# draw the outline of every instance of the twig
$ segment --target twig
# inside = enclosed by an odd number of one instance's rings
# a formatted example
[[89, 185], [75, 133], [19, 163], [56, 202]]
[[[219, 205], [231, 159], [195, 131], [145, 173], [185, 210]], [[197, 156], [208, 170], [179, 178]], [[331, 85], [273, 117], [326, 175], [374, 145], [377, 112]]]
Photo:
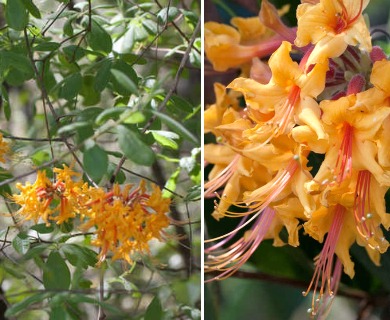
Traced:
[[[200, 30], [201, 24], [201, 20], [200, 18], [191, 38], [190, 42], [182, 58], [172, 86], [166, 95], [164, 99], [160, 104], [157, 109], [160, 113], [166, 106], [169, 100], [176, 90], [178, 84], [180, 80], [180, 77], [185, 67], [186, 62], [189, 58], [190, 53], [194, 42]], [[110, 186], [114, 183], [118, 174], [126, 159], [124, 155], [120, 160], [112, 175], [110, 179]], [[156, 115], [153, 115], [141, 131], [142, 134], [146, 132], [153, 123], [157, 117]]]
[[[288, 278], [286, 277], [276, 276], [260, 272], [249, 272], [240, 270], [235, 273], [232, 277], [243, 279], [248, 279], [261, 280], [273, 283], [287, 285], [298, 288], [306, 289], [309, 284], [305, 281]], [[357, 289], [345, 288], [340, 288], [337, 292], [337, 296], [342, 296], [353, 299], [358, 300], [365, 300], [369, 299], [369, 295], [365, 292]], [[208, 273], [212, 276], [217, 276], [220, 272], [214, 271]]]
[[52, 139], [46, 138], [37, 138], [19, 137], [11, 135], [3, 135], [3, 138], [5, 138], [13, 140], [27, 141], [42, 142], [46, 142], [50, 141], [55, 142], [63, 142], [63, 139], [57, 138], [50, 138]]
[[[181, 225], [175, 224], [176, 235], [183, 235], [182, 240], [179, 244], [178, 248], [179, 252], [182, 256], [187, 270], [187, 276], [190, 277], [192, 270], [192, 259], [193, 261], [192, 252], [192, 244], [190, 240], [192, 238], [187, 235], [185, 228]], [[152, 166], [153, 174], [158, 182], [162, 184], [165, 180], [162, 174], [162, 168], [157, 160]], [[170, 210], [173, 219], [179, 221], [182, 219], [182, 216], [175, 205], [171, 204]]]
[[[46, 105], [45, 100], [51, 112], [55, 119], [57, 125], [59, 125], [59, 117], [52, 104], [46, 89], [42, 76], [39, 72], [35, 63], [29, 40], [28, 39], [27, 30], [25, 27], [24, 32], [25, 40], [29, 57], [37, 80], [38, 87], [40, 88], [42, 96], [42, 100], [45, 108]], [[75, 160], [82, 169], [84, 168], [83, 164], [78, 157], [75, 152], [76, 151], [68, 141], [66, 137], [62, 137], [63, 141]], [[83, 170], [87, 178], [91, 184], [97, 187], [97, 185], [84, 169]], [[46, 110], [44, 107], [45, 113], [45, 118], [47, 122], [47, 118]], [[54, 153], [52, 149], [52, 158], [54, 158]], [[50, 134], [49, 135], [49, 139], [51, 139]], [[89, 5], [91, 1], [89, 0]], [[49, 132], [49, 127], [48, 130]]]

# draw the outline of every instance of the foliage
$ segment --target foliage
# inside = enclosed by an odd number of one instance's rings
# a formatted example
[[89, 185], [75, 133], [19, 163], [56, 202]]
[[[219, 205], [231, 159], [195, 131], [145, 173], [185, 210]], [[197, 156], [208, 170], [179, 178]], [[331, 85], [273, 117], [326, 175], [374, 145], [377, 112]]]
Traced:
[[[141, 1], [121, 0], [71, 1], [1, 0], [0, 5], [0, 81], [1, 133], [9, 147], [0, 176], [0, 190], [4, 201], [0, 235], [0, 277], [3, 313], [10, 319], [167, 319], [176, 318], [199, 319], [200, 284], [199, 267], [199, 224], [200, 166], [199, 162], [200, 132], [200, 37], [199, 3], [192, 1]], [[115, 257], [120, 241], [126, 241], [115, 236], [112, 243], [100, 242], [99, 237], [108, 233], [108, 220], [92, 218], [102, 210], [115, 210], [117, 204], [124, 208], [122, 219], [135, 214], [135, 207], [139, 204], [140, 214], [153, 215], [161, 198], [154, 196], [161, 188], [163, 198], [172, 203], [168, 215], [170, 225], [139, 251], [121, 253]], [[64, 178], [58, 178], [65, 164], [74, 171]], [[71, 202], [73, 206], [64, 222], [59, 217]], [[38, 211], [33, 215], [25, 210], [33, 201]], [[37, 174], [46, 177], [41, 185], [34, 183]], [[44, 207], [52, 213], [44, 218], [40, 209]], [[145, 230], [145, 222], [140, 222], [135, 232]], [[120, 212], [116, 211], [109, 219], [118, 220]], [[128, 242], [136, 242], [137, 237], [129, 236]], [[129, 191], [141, 184], [136, 193]], [[121, 227], [115, 224], [114, 233]]]

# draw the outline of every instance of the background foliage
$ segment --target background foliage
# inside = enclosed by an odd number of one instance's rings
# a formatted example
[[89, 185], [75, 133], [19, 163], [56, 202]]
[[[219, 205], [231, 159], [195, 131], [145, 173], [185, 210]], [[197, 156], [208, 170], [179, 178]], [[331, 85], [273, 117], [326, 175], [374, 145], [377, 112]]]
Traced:
[[[306, 290], [314, 272], [313, 258], [321, 251], [322, 246], [300, 231], [300, 246], [296, 248], [287, 246], [281, 247], [272, 247], [272, 240], [263, 241], [244, 268], [227, 280], [205, 284], [205, 316], [207, 320], [218, 319], [230, 320], [237, 319], [308, 319], [307, 310], [310, 306], [311, 296], [303, 297], [301, 292]], [[352, 258], [355, 263], [356, 276], [352, 280], [343, 274], [340, 287], [328, 319], [388, 319], [390, 315], [389, 311], [390, 277], [390, 251], [381, 256], [381, 267], [374, 266], [361, 247], [354, 245], [351, 249]], [[261, 1], [232, 0], [228, 1], [205, 0], [205, 21], [217, 21], [227, 24], [233, 16], [247, 17], [257, 16]], [[381, 45], [389, 55], [389, 40], [380, 29], [389, 32], [389, 5], [387, 1], [371, 1], [365, 12], [369, 15], [374, 44]], [[239, 69], [231, 69], [222, 73], [213, 71], [211, 64], [205, 61], [205, 104], [214, 104], [213, 83], [220, 82], [227, 85], [241, 73]], [[235, 228], [239, 222], [231, 219], [214, 220], [211, 215], [214, 206], [213, 199], [205, 199], [205, 220], [207, 237], [212, 238], [225, 234]], [[300, 1], [271, 0], [278, 8], [287, 3], [291, 5], [289, 13], [283, 18], [287, 25], [292, 26], [296, 25], [295, 10]], [[311, 159], [309, 166], [317, 167], [322, 160]], [[386, 197], [387, 212], [390, 212], [390, 193]], [[205, 137], [205, 143], [213, 141], [211, 135]], [[205, 177], [207, 177], [210, 168], [206, 168]], [[389, 240], [389, 231], [385, 236]]]
[[[173, 319], [200, 319], [200, 217], [199, 206], [200, 184], [200, 3], [195, 1], [69, 0], [0, 0], [0, 129], [12, 149], [0, 173], [0, 190], [3, 198], [0, 222], [0, 313], [10, 319]], [[97, 268], [96, 250], [90, 246], [91, 234], [76, 232], [74, 224], [54, 225], [23, 223], [15, 213], [18, 209], [7, 196], [15, 191], [15, 182], [34, 181], [37, 169], [45, 169], [49, 177], [53, 177], [52, 168], [63, 164], [73, 165], [90, 184], [110, 188], [113, 183], [137, 183], [140, 178], [152, 181], [164, 189], [164, 195], [172, 198], [170, 217], [180, 222], [170, 227], [168, 242], [151, 244], [153, 257], [140, 255], [133, 266], [108, 260]]]

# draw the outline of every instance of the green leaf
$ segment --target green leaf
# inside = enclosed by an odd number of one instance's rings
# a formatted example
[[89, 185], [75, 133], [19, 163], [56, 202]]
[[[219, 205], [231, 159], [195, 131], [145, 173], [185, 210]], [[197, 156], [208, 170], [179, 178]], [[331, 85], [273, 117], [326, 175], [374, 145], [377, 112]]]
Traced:
[[172, 174], [166, 182], [164, 187], [167, 189], [163, 189], [162, 193], [163, 197], [168, 198], [172, 197], [173, 196], [172, 191], [173, 193], [176, 189], [178, 178], [180, 174], [181, 170], [181, 169], [179, 166]]
[[140, 134], [136, 131], [131, 130], [127, 127], [123, 125], [119, 125], [117, 128], [119, 145], [121, 149], [127, 158], [137, 164], [148, 166], [150, 166], [154, 163], [155, 159], [155, 155], [151, 148], [146, 144], [142, 140]]
[[77, 61], [78, 60], [85, 56], [85, 50], [79, 46], [74, 45], [70, 45], [66, 47], [65, 47], [62, 49], [64, 53], [66, 60], [69, 62]]
[[[190, 62], [194, 67], [199, 68], [201, 67], [201, 58], [200, 51], [199, 51], [192, 49], [190, 53]], [[201, 41], [200, 38], [197, 38], [195, 41], [194, 46], [200, 46], [198, 43]]]
[[43, 62], [39, 61], [38, 63], [37, 61], [37, 67], [40, 74], [44, 73], [43, 74], [43, 79], [44, 85], [48, 93], [49, 92], [50, 92], [57, 83], [53, 72], [53, 68], [51, 68], [50, 61], [51, 60], [47, 59]]
[[95, 82], [95, 77], [92, 75], [88, 74], [83, 77], [82, 88], [81, 86], [80, 94], [83, 98], [83, 105], [86, 106], [92, 106], [97, 104], [100, 102], [101, 92], [96, 90], [95, 90], [94, 86]]
[[64, 34], [69, 37], [73, 36], [74, 34], [74, 30], [72, 24], [74, 19], [68, 18], [64, 24], [63, 29]]
[[68, 316], [64, 309], [64, 307], [63, 305], [59, 305], [57, 306], [53, 306], [51, 307], [50, 318], [48, 319], [53, 320], [67, 320], [68, 318]]
[[173, 109], [172, 111], [178, 114], [182, 113], [183, 112], [188, 113], [192, 113], [193, 111], [193, 107], [190, 102], [189, 102], [181, 97], [173, 94], [169, 101], [167, 106], [169, 109]]
[[173, 131], [177, 133], [184, 138], [193, 143], [196, 145], [200, 145], [199, 144], [198, 138], [194, 135], [186, 128], [180, 123], [174, 119], [167, 115], [154, 110], [152, 110], [152, 113], [156, 115], [163, 122]]
[[168, 131], [158, 130], [150, 130], [153, 136], [157, 143], [164, 147], [170, 148], [174, 150], [178, 150], [178, 144], [172, 139], [179, 139], [180, 137], [176, 134]]
[[30, 248], [26, 254], [24, 255], [23, 259], [28, 260], [32, 258], [35, 258], [42, 254], [50, 245], [49, 243], [40, 243], [42, 244], [37, 244]]
[[9, 71], [7, 77], [16, 78], [14, 83], [22, 84], [26, 80], [31, 79], [34, 75], [34, 71], [32, 65], [30, 61], [25, 54], [22, 54], [18, 52], [12, 51], [0, 51], [0, 76], [1, 74], [1, 70], [4, 69]]
[[[8, 183], [0, 186], [0, 195], [7, 197], [12, 194], [12, 191]], [[3, 181], [12, 178], [13, 176], [10, 172], [1, 167], [0, 168], [0, 181]]]
[[194, 186], [193, 186], [189, 189], [188, 190], [186, 195], [184, 199], [184, 201], [196, 201], [200, 200], [201, 196], [201, 185], [196, 185]]
[[27, 234], [23, 232], [21, 232], [13, 239], [12, 244], [12, 245], [16, 252], [17, 252], [22, 255], [26, 254], [30, 247], [30, 241]]
[[145, 58], [135, 54], [129, 53], [126, 53], [122, 54], [118, 54], [121, 60], [119, 60], [119, 61], [123, 60], [126, 64], [134, 65], [133, 64], [145, 65], [148, 62]]
[[76, 97], [80, 91], [83, 83], [83, 80], [81, 75], [79, 72], [72, 74], [64, 79], [60, 88], [59, 97], [68, 100], [70, 100]]
[[123, 50], [127, 51], [131, 51], [137, 41], [141, 41], [145, 40], [148, 36], [147, 32], [144, 28], [142, 24], [141, 24], [137, 21], [132, 22], [128, 25], [127, 30], [124, 36], [123, 46]]
[[23, 3], [25, 7], [30, 13], [33, 16], [38, 19], [42, 18], [39, 10], [32, 1], [33, 0], [22, 0]]
[[103, 177], [107, 173], [108, 165], [108, 156], [106, 152], [97, 145], [95, 143], [92, 147], [88, 148], [84, 151], [83, 158], [83, 164], [85, 169], [88, 174], [94, 181], [98, 183]]
[[92, 20], [91, 29], [91, 30], [87, 35], [87, 40], [89, 45], [93, 50], [106, 53], [110, 53], [112, 50], [112, 41], [111, 37], [103, 27], [98, 24], [95, 20]]
[[9, 27], [16, 30], [21, 31], [27, 26], [28, 20], [28, 13], [24, 4], [22, 0], [8, 0], [6, 6], [5, 11], [5, 15], [6, 21]]
[[95, 121], [95, 122], [97, 125], [101, 125], [107, 121], [113, 119], [111, 120], [115, 120], [119, 119], [119, 116], [128, 108], [122, 107], [113, 107], [105, 110], [98, 115]]
[[113, 82], [114, 88], [119, 94], [126, 95], [137, 94], [138, 92], [138, 88], [136, 84], [123, 72], [119, 70], [115, 69], [111, 69], [111, 74], [114, 81]]
[[81, 246], [77, 244], [65, 244], [61, 247], [60, 251], [64, 253], [65, 256], [69, 263], [76, 267], [80, 267], [86, 269], [90, 266], [94, 267], [97, 262], [97, 256], [96, 252], [88, 248]]
[[145, 117], [144, 114], [138, 111], [134, 111], [130, 109], [128, 109], [127, 112], [122, 113], [120, 117], [123, 123], [128, 124], [136, 124], [141, 123], [145, 121]]
[[52, 295], [52, 293], [44, 292], [40, 292], [28, 297], [21, 301], [7, 308], [5, 315], [7, 317], [12, 317], [17, 315], [21, 312], [25, 311], [32, 305], [40, 302], [48, 298]]
[[111, 72], [110, 74], [112, 64], [111, 60], [106, 59], [102, 62], [98, 71], [95, 78], [94, 89], [98, 91], [102, 91], [107, 85], [110, 79]]
[[[7, 121], [9, 121], [11, 116], [11, 110], [9, 102], [9, 98], [7, 90], [4, 86], [1, 86], [0, 97], [1, 100], [0, 103], [1, 106], [1, 103], [4, 110], [4, 114], [6, 118]], [[1, 73], [0, 75], [1, 77]]]
[[70, 280], [71, 278], [69, 269], [66, 263], [59, 253], [58, 251], [52, 251], [49, 255], [43, 270], [43, 283], [45, 288], [51, 290], [67, 290], [70, 285]]
[[152, 301], [147, 308], [144, 319], [147, 320], [159, 320], [163, 318], [163, 312], [162, 308], [161, 303], [157, 295], [156, 295]]
[[30, 228], [30, 229], [35, 231], [41, 234], [46, 234], [50, 233], [54, 231], [54, 227], [51, 225], [47, 226], [46, 223], [42, 223], [34, 225]]
[[195, 306], [199, 300], [201, 296], [201, 280], [199, 274], [193, 274], [189, 279], [183, 280], [177, 280], [172, 283], [172, 288], [178, 301], [186, 305], [191, 306]]
[[157, 15], [157, 20], [160, 25], [161, 25], [172, 22], [173, 21], [177, 18], [180, 13], [180, 11], [175, 7], [165, 7], [160, 10]]
[[76, 132], [79, 131], [79, 130], [87, 127], [90, 126], [90, 123], [86, 121], [82, 121], [78, 122], [75, 122], [68, 125], [65, 125], [58, 130], [58, 134], [61, 135], [63, 135], [69, 133], [73, 134], [76, 130]]
[[158, 33], [158, 30], [157, 25], [153, 20], [147, 19], [142, 19], [142, 23], [144, 27], [149, 33], [149, 34], [154, 35]]
[[56, 42], [43, 42], [33, 47], [34, 52], [35, 51], [52, 51], [57, 50], [60, 46], [60, 44]]

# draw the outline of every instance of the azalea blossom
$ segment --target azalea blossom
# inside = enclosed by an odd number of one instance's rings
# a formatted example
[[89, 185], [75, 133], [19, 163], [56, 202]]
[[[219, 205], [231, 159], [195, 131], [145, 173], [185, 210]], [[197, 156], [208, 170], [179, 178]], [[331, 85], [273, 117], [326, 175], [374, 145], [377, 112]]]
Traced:
[[[227, 25], [214, 22], [207, 22], [204, 24], [205, 34], [205, 52], [208, 59], [213, 65], [213, 68], [217, 71], [225, 71], [230, 68], [239, 67], [246, 63], [250, 63], [253, 58], [260, 58], [268, 56], [277, 49], [283, 40], [288, 40], [292, 41], [295, 37], [295, 30], [288, 28], [281, 23], [279, 16], [284, 14], [288, 9], [288, 5], [278, 12], [272, 5], [265, 1], [260, 12], [263, 12], [263, 18], [255, 17], [245, 18], [233, 18], [231, 22], [236, 28]], [[278, 32], [282, 35], [275, 34], [274, 31]]]
[[132, 185], [126, 185], [121, 189], [119, 185], [115, 184], [112, 190], [107, 193], [99, 188], [94, 188], [89, 191], [90, 200], [85, 205], [89, 207], [86, 222], [79, 227], [83, 230], [95, 229], [96, 238], [92, 241], [92, 245], [96, 246], [101, 248], [98, 259], [99, 264], [105, 260], [109, 252], [113, 253], [112, 260], [122, 259], [131, 264], [133, 263], [133, 255], [136, 253], [149, 253], [149, 241], [153, 239], [162, 240], [164, 233], [164, 228], [169, 227], [170, 221], [166, 215], [169, 211], [170, 199], [162, 197], [161, 191], [157, 186], [153, 185], [150, 193], [146, 191], [145, 181], [141, 181], [140, 185], [136, 188]]
[[305, 71], [306, 67], [304, 64], [300, 66], [290, 58], [291, 44], [284, 41], [271, 57], [269, 61], [269, 65], [273, 76], [267, 84], [261, 84], [252, 79], [242, 78], [235, 79], [228, 87], [240, 92], [244, 95], [248, 111], [248, 115], [255, 121], [260, 124], [254, 128], [255, 133], [264, 144], [270, 141], [273, 137], [290, 132], [295, 124], [305, 124], [311, 127], [317, 135], [319, 139], [324, 139], [326, 136], [320, 121], [320, 110], [318, 105], [314, 99], [323, 91], [325, 84], [325, 77], [328, 66], [326, 64], [318, 64], [308, 72]]
[[298, 6], [297, 11], [298, 26], [295, 44], [299, 47], [304, 47], [311, 43], [315, 45], [308, 61], [309, 64], [321, 62], [331, 58], [340, 56], [346, 49], [348, 45], [360, 45], [360, 49], [364, 51], [370, 52], [372, 48], [370, 34], [367, 26], [364, 20], [362, 13], [368, 4], [369, 0], [321, 0], [317, 3], [304, 3]]
[[47, 177], [45, 171], [38, 171], [36, 180], [32, 185], [29, 181], [23, 186], [20, 182], [15, 186], [21, 191], [20, 194], [15, 194], [11, 197], [14, 202], [21, 206], [18, 212], [25, 220], [34, 220], [36, 224], [41, 218], [48, 226], [51, 222], [55, 222], [61, 224], [73, 218], [82, 213], [83, 209], [82, 196], [88, 189], [88, 185], [81, 178], [77, 181], [73, 181], [72, 177], [79, 177], [80, 175], [65, 165], [61, 168], [56, 168], [53, 170], [56, 174], [56, 179], [54, 183]]

